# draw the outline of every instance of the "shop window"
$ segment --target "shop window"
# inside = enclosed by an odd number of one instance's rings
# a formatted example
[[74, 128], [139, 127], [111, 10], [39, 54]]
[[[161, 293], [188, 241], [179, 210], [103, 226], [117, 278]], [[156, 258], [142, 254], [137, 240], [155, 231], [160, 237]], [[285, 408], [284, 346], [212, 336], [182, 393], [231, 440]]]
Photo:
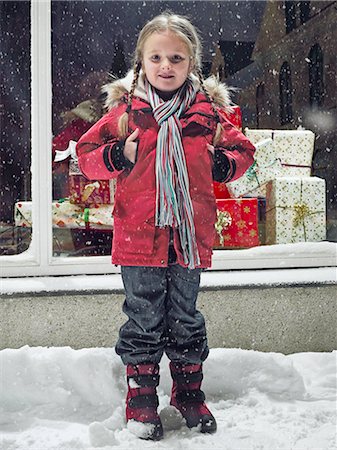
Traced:
[[323, 103], [324, 95], [323, 72], [323, 53], [321, 48], [319, 44], [315, 44], [311, 49], [308, 56], [309, 62], [309, 92], [310, 104], [313, 106], [321, 106]]
[[1, 132], [1, 147], [0, 216], [0, 255], [7, 255], [19, 254], [27, 250], [31, 242], [32, 226], [31, 216], [26, 219], [22, 217], [21, 210], [22, 205], [31, 202], [31, 101], [30, 39], [30, 1], [2, 1], [0, 5], [0, 41], [3, 61], [2, 68], [0, 128]]
[[[132, 30], [128, 21], [135, 9], [133, 2], [47, 1], [43, 2], [1, 2], [1, 41], [8, 60], [9, 76], [5, 70], [5, 91], [2, 114], [4, 157], [1, 191], [3, 215], [1, 221], [3, 261], [7, 262], [5, 276], [81, 274], [86, 273], [111, 273], [120, 270], [110, 264], [110, 257], [113, 226], [111, 215], [114, 199], [114, 182], [83, 179], [70, 153], [79, 137], [103, 115], [100, 87], [110, 79], [110, 75], [122, 76], [130, 65], [137, 33], [145, 21], [163, 9], [162, 2], [151, 2], [151, 11], [139, 5]], [[325, 186], [311, 187], [320, 193], [314, 206], [303, 185], [278, 187], [273, 199], [264, 185], [242, 194], [242, 178], [239, 185], [214, 185], [218, 203], [218, 221], [214, 249], [213, 270], [331, 266], [333, 248], [325, 240], [336, 241], [336, 203], [328, 205], [329, 221], [325, 223]], [[257, 74], [251, 73], [240, 87], [257, 113], [257, 130], [247, 130], [247, 136], [255, 143], [268, 137], [276, 140], [262, 166], [269, 170], [278, 169], [278, 152], [284, 152], [289, 157], [287, 170], [294, 170], [310, 178], [311, 155], [316, 141], [313, 133], [292, 129], [292, 136], [282, 134], [285, 128], [293, 129], [291, 70], [287, 61], [281, 67], [279, 80], [280, 98], [265, 93], [265, 85], [261, 82], [254, 91], [257, 80], [262, 80], [267, 73], [267, 65], [263, 65]], [[210, 2], [179, 2], [173, 7], [177, 13], [190, 15], [193, 22], [200, 27], [201, 10], [212, 16]], [[311, 86], [319, 85], [319, 69], [324, 56], [312, 48]], [[240, 109], [236, 107], [228, 119], [237, 127], [242, 126]], [[247, 173], [247, 182], [259, 182], [259, 173], [254, 164]], [[277, 131], [262, 130], [261, 120], [264, 110], [271, 128]], [[31, 227], [22, 222], [35, 212], [32, 239], [30, 244]], [[202, 30], [202, 39], [207, 40], [210, 26], [208, 21]], [[279, 130], [277, 114], [272, 113], [279, 107], [283, 129]], [[334, 166], [333, 152], [326, 151], [330, 166]], [[21, 222], [15, 222], [15, 209], [20, 209]], [[21, 29], [20, 42], [12, 29]], [[212, 65], [206, 61], [204, 65], [205, 75]], [[288, 196], [276, 197], [287, 190]], [[8, 228], [14, 237], [8, 240]], [[9, 169], [15, 164], [14, 176]], [[240, 104], [245, 119], [245, 106]], [[26, 255], [18, 253], [28, 248]], [[25, 261], [33, 254], [34, 260]], [[116, 35], [111, 31], [118, 28]]]
[[292, 87], [290, 65], [286, 62], [284, 62], [281, 68], [279, 78], [279, 87], [280, 109], [280, 121], [281, 125], [291, 122], [293, 118], [292, 105]]

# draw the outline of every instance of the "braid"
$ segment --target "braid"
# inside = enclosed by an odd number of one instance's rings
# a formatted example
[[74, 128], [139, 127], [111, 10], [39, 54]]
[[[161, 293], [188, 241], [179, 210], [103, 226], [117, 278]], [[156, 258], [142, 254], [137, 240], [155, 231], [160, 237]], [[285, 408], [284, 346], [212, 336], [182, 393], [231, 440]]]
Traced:
[[204, 80], [202, 72], [200, 67], [199, 67], [195, 69], [201, 86], [204, 92], [207, 99], [211, 105], [213, 110], [214, 114], [217, 124], [216, 131], [213, 140], [213, 145], [216, 146], [219, 142], [220, 141], [223, 130], [223, 128], [221, 124], [219, 114], [207, 89], [204, 84]]
[[129, 113], [131, 110], [132, 103], [134, 92], [136, 88], [138, 81], [140, 71], [141, 67], [141, 63], [137, 62], [139, 63], [135, 63], [134, 68], [134, 77], [131, 86], [128, 98], [127, 106], [126, 110], [121, 116], [119, 119], [118, 123], [119, 137], [123, 138], [127, 137], [128, 131], [128, 119]]

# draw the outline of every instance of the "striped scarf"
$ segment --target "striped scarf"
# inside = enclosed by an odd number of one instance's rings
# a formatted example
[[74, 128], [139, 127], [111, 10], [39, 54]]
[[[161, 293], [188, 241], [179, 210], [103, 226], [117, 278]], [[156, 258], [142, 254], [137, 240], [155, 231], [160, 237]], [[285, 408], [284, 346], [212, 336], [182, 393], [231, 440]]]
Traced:
[[179, 118], [184, 111], [188, 109], [195, 98], [197, 90], [189, 78], [170, 100], [164, 102], [145, 78], [145, 86], [148, 98], [153, 110], [153, 115], [160, 128], [158, 134], [156, 152], [156, 226], [162, 227], [169, 226], [178, 228], [181, 246], [185, 263], [189, 269], [193, 269], [200, 264], [200, 260], [195, 236], [194, 213], [189, 190], [189, 180], [184, 150], [182, 140], [182, 131]]

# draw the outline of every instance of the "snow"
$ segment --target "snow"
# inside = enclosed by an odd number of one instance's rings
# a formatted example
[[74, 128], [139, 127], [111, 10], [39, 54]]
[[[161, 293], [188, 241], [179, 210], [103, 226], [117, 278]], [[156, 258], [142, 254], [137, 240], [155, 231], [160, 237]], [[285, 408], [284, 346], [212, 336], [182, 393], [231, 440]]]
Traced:
[[158, 448], [174, 450], [215, 449], [223, 450], [246, 449], [270, 450], [279, 449], [306, 450], [311, 449], [328, 450], [336, 449], [336, 351], [331, 353], [304, 353], [289, 355], [237, 349], [212, 349], [204, 366], [205, 380], [203, 385], [210, 407], [218, 422], [218, 432], [213, 435], [205, 435], [185, 427], [182, 419], [173, 407], [169, 407], [170, 380], [167, 357], [162, 359], [159, 392], [160, 410], [166, 438], [158, 443], [140, 440], [130, 432], [124, 421], [125, 371], [120, 359], [111, 348], [98, 348], [75, 350], [68, 347], [56, 348], [32, 347], [25, 346], [19, 349], [7, 349], [0, 351], [0, 365], [2, 376], [0, 395], [0, 433], [3, 450], [66, 450], [103, 448], [108, 449], [153, 449]]

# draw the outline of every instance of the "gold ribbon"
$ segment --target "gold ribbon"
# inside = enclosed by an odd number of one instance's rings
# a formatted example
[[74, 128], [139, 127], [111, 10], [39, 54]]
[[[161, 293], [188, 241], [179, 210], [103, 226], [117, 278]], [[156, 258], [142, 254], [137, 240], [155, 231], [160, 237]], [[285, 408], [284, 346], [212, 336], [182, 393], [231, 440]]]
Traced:
[[215, 225], [215, 228], [219, 237], [220, 244], [221, 246], [224, 244], [224, 240], [223, 231], [227, 228], [232, 224], [232, 217], [228, 211], [221, 211], [217, 210], [217, 221]]
[[294, 215], [293, 222], [294, 227], [298, 227], [299, 225], [304, 224], [304, 219], [315, 212], [310, 210], [309, 206], [305, 203], [295, 203], [293, 207], [294, 211]]

